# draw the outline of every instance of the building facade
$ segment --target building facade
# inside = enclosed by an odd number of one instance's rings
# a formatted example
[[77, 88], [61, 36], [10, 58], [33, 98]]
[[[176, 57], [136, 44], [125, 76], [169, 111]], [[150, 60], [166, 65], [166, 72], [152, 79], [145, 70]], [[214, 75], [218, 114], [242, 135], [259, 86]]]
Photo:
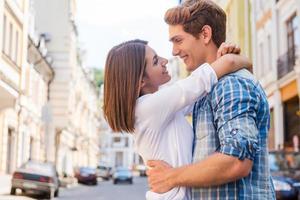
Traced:
[[[49, 160], [55, 162], [58, 172], [70, 175], [73, 174], [74, 167], [87, 166], [97, 166], [99, 123], [99, 119], [100, 108], [98, 102], [98, 93], [84, 70], [78, 45], [78, 34], [75, 22], [76, 10], [76, 0], [34, 0], [34, 5], [36, 16], [36, 25], [38, 32], [48, 40], [46, 44], [49, 54], [53, 59], [53, 67], [55, 76], [50, 86], [50, 100], [51, 112], [53, 116], [53, 121], [49, 129], [49, 137], [47, 155]], [[51, 17], [55, 13], [56, 17]]]
[[113, 167], [121, 167], [119, 166], [131, 168], [135, 165], [140, 163], [139, 157], [134, 151], [134, 146], [133, 139], [131, 135], [127, 133], [114, 133], [108, 130], [104, 133], [101, 134], [100, 139], [100, 148], [99, 161], [98, 165]]
[[231, 42], [240, 46], [241, 50], [241, 54], [242, 54], [250, 58], [252, 58], [252, 53], [251, 26], [251, 1], [249, 0], [215, 0], [215, 2], [223, 8], [226, 13], [227, 17], [226, 30], [226, 41]]
[[300, 53], [299, 49], [300, 43], [300, 5], [298, 1], [294, 0], [275, 0], [265, 1], [253, 0], [252, 24], [253, 52], [254, 73], [264, 87], [269, 101], [271, 112], [271, 126], [269, 138], [269, 145], [270, 149], [291, 149], [296, 148], [300, 135], [299, 96], [300, 92], [300, 66], [299, 57]]
[[[47, 50], [45, 47], [43, 38], [37, 36], [34, 31], [34, 19], [31, 12], [30, 1], [1, 1], [1, 9], [0, 15], [2, 20], [0, 25], [1, 27], [2, 46], [1, 57], [1, 83], [6, 88], [1, 95], [0, 104], [3, 105], [0, 114], [0, 144], [0, 162], [1, 160], [0, 172], [5, 173], [12, 173], [14, 169], [30, 159], [46, 161], [46, 125], [43, 119], [43, 109], [48, 103], [49, 84], [54, 76], [51, 66], [47, 60]], [[11, 90], [14, 95], [9, 95]]]
[[[51, 1], [39, 0], [0, 0], [0, 7], [0, 121], [0, 174], [10, 174], [23, 163], [30, 159], [45, 162], [54, 162], [60, 174], [73, 175], [74, 167], [83, 166], [96, 166], [99, 158], [99, 128], [101, 124], [99, 100], [99, 96], [95, 86], [91, 80], [80, 59], [77, 40], [77, 30], [74, 20], [76, 12], [76, 0], [55, 0]], [[58, 21], [53, 16], [54, 12], [60, 20]]]
[[28, 0], [11, 1], [13, 0], [2, 0], [0, 3], [0, 49], [1, 47], [0, 56], [0, 173], [11, 173], [16, 167], [20, 165], [20, 152], [18, 151], [18, 147], [20, 139], [19, 129], [20, 125], [19, 117], [21, 112], [20, 99], [24, 89], [24, 68], [27, 58], [23, 55], [27, 55], [27, 48], [28, 4]]

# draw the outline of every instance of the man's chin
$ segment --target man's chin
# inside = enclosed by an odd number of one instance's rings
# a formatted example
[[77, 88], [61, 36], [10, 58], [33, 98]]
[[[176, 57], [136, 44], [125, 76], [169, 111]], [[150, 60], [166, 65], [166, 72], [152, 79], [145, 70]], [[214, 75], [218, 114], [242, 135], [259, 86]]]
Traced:
[[189, 72], [191, 72], [195, 70], [198, 66], [186, 65], [186, 70]]

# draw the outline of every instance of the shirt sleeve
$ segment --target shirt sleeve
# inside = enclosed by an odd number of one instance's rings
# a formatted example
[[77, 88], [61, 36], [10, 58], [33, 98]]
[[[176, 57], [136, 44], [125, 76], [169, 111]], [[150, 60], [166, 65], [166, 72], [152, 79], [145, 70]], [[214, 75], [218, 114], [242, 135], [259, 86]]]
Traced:
[[212, 101], [212, 106], [214, 114], [214, 121], [217, 131], [220, 143], [220, 147], [218, 151], [225, 154], [237, 157], [240, 160], [248, 159], [253, 160], [258, 149], [258, 137], [259, 132], [256, 123], [257, 115], [256, 117], [256, 112], [259, 101], [258, 93], [256, 93], [256, 86], [248, 82], [244, 79], [233, 76], [227, 76], [218, 83], [211, 93]]
[[169, 120], [173, 117], [175, 113], [181, 110], [187, 106], [194, 103], [200, 96], [203, 96], [210, 92], [212, 88], [217, 81], [217, 77], [215, 72], [209, 64], [205, 63], [192, 72], [191, 75], [186, 78], [176, 82], [170, 86], [166, 86], [156, 92], [152, 94], [148, 94], [143, 100], [138, 103], [136, 110], [137, 115], [140, 120], [146, 121], [151, 124], [151, 128], [162, 128], [162, 126], [168, 124]]
[[190, 104], [192, 105], [189, 105], [182, 109], [182, 111], [185, 116], [190, 115], [192, 114], [194, 106], [194, 104]]

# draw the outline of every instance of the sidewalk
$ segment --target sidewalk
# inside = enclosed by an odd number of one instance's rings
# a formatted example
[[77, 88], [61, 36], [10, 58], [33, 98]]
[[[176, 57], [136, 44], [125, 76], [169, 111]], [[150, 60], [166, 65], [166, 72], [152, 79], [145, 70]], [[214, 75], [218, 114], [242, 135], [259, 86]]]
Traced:
[[1, 174], [0, 172], [0, 195], [9, 194], [10, 194], [11, 184], [11, 175], [5, 174]]

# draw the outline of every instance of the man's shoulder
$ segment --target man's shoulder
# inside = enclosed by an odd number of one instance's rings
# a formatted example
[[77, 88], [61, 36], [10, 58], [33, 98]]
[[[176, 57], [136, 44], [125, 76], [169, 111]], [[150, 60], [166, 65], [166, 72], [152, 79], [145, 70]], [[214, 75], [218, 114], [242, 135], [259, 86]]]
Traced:
[[245, 69], [243, 69], [238, 71], [224, 76], [220, 79], [219, 80], [212, 89], [211, 93], [215, 93], [221, 90], [225, 90], [228, 92], [233, 91], [237, 89], [242, 90], [246, 90], [253, 89], [253, 87], [257, 87], [259, 84], [255, 77], [249, 71]]

